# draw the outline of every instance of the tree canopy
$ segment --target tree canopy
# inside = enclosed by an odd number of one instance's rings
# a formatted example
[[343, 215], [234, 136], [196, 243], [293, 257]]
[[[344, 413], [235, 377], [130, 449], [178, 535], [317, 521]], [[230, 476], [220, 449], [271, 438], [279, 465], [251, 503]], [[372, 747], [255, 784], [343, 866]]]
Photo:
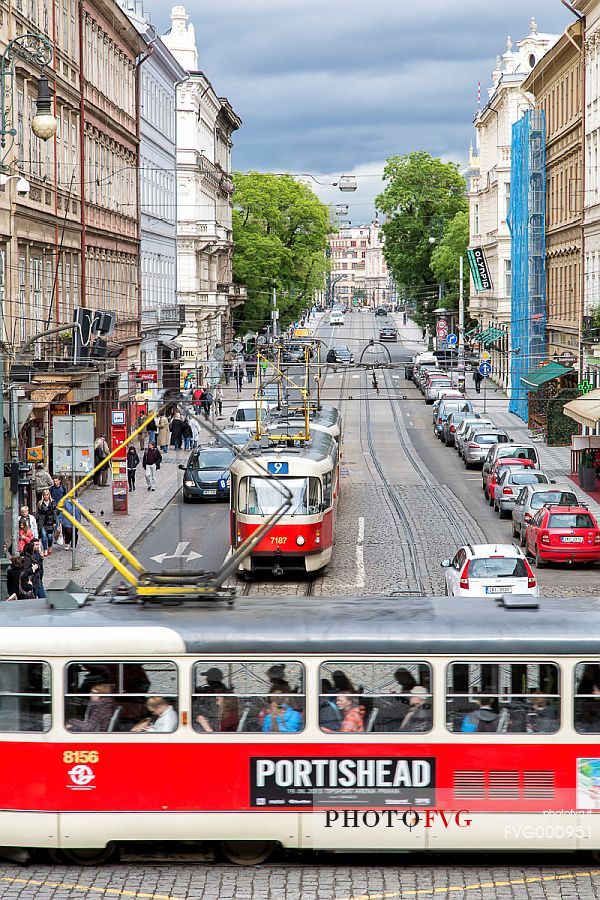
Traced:
[[248, 299], [242, 311], [242, 327], [257, 332], [270, 318], [273, 288], [277, 289], [277, 303], [283, 328], [298, 317], [302, 310], [312, 299], [314, 292], [324, 287], [327, 264], [325, 253], [328, 235], [331, 231], [329, 211], [308, 186], [287, 175], [251, 172], [234, 174], [233, 238], [234, 242], [233, 270], [235, 282], [247, 285]]
[[459, 291], [460, 265], [459, 260], [462, 255], [464, 259], [464, 275], [465, 299], [467, 299], [470, 281], [466, 256], [469, 240], [469, 215], [468, 210], [457, 214], [446, 227], [441, 241], [435, 245], [431, 258], [431, 268], [436, 281], [447, 284], [449, 291], [444, 300], [444, 305], [448, 307], [457, 306]]
[[[376, 199], [376, 205], [387, 217], [382, 229], [386, 262], [397, 284], [406, 290], [407, 297], [415, 296], [417, 303], [417, 320], [423, 323], [429, 318], [429, 312], [426, 301], [419, 299], [432, 294], [418, 289], [447, 280], [439, 277], [439, 273], [446, 270], [453, 244], [444, 243], [450, 225], [458, 214], [467, 212], [466, 184], [454, 163], [445, 163], [423, 151], [416, 151], [405, 155], [392, 157], [387, 160], [384, 173], [387, 184], [384, 190]], [[442, 257], [438, 256], [433, 270], [433, 253], [445, 247]]]

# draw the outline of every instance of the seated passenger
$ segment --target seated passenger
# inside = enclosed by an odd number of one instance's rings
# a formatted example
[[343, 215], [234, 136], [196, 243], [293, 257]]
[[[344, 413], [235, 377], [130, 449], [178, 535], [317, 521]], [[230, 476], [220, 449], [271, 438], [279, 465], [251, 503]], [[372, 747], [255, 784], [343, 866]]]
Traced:
[[482, 697], [475, 701], [479, 704], [478, 708], [468, 713], [464, 718], [461, 725], [460, 731], [464, 733], [471, 733], [475, 732], [482, 733], [496, 732], [498, 727], [500, 717], [494, 710], [492, 706], [493, 702], [491, 698]]
[[150, 696], [146, 702], [147, 709], [155, 719], [147, 718], [139, 722], [131, 728], [131, 732], [138, 733], [142, 732], [149, 733], [172, 733], [177, 729], [178, 721], [177, 713], [174, 708], [165, 698], [158, 696]]
[[230, 693], [230, 689], [225, 686], [222, 680], [223, 678], [223, 673], [218, 667], [211, 667], [200, 674], [206, 678], [206, 684], [200, 687], [197, 691], [197, 693], [217, 694], [224, 693]]
[[417, 685], [417, 683], [414, 677], [407, 669], [400, 667], [394, 673], [394, 678], [400, 687], [402, 693], [407, 693], [411, 691], [411, 689]]
[[342, 720], [342, 714], [337, 705], [334, 698], [327, 696], [331, 691], [331, 684], [328, 679], [321, 679], [321, 695], [319, 699], [319, 723], [322, 730], [329, 732], [339, 732]]
[[359, 707], [357, 698], [345, 693], [337, 694], [336, 700], [336, 704], [343, 716], [339, 731], [342, 733], [360, 733], [364, 732], [364, 715]]
[[431, 702], [426, 688], [417, 684], [410, 691], [409, 709], [404, 718], [400, 727], [400, 731], [411, 733], [421, 733], [429, 731], [432, 725]]
[[110, 696], [113, 692], [113, 684], [97, 683], [90, 689], [90, 699], [83, 719], [70, 719], [65, 726], [67, 730], [74, 732], [107, 732], [116, 709], [115, 697]]
[[269, 706], [263, 720], [261, 730], [264, 732], [284, 733], [301, 732], [303, 725], [303, 718], [301, 713], [293, 708], [287, 703], [282, 691], [276, 691], [269, 698]]
[[209, 733], [236, 732], [240, 719], [239, 714], [238, 701], [236, 697], [219, 695], [214, 697], [208, 697], [194, 703], [194, 722], [193, 726], [195, 730]]
[[284, 693], [291, 694], [292, 690], [285, 674], [285, 664], [274, 664], [265, 672], [270, 682], [269, 693]]
[[600, 687], [598, 684], [586, 685], [586, 692], [594, 696], [581, 698], [575, 697], [575, 722], [576, 730], [580, 733], [600, 733]]
[[549, 698], [534, 695], [532, 698], [532, 712], [529, 719], [531, 730], [535, 733], [553, 733], [558, 730], [559, 724], [559, 713], [555, 701]]

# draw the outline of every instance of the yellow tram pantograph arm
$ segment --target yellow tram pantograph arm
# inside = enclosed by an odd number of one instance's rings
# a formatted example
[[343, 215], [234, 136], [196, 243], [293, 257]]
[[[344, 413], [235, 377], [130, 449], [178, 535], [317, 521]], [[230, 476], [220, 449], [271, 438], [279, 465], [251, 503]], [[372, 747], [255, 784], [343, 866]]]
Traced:
[[91, 512], [79, 503], [75, 494], [92, 479], [95, 473], [104, 467], [125, 447], [146, 428], [147, 424], [155, 418], [156, 414], [152, 412], [145, 421], [129, 435], [123, 443], [110, 452], [108, 456], [81, 479], [71, 489], [57, 504], [57, 508], [71, 524], [81, 532], [84, 536], [115, 568], [130, 584], [137, 585], [138, 577], [124, 566], [117, 556], [104, 546], [93, 533], [65, 509], [64, 505], [68, 499], [87, 520], [112, 546], [140, 576], [147, 571], [133, 554], [93, 516]]

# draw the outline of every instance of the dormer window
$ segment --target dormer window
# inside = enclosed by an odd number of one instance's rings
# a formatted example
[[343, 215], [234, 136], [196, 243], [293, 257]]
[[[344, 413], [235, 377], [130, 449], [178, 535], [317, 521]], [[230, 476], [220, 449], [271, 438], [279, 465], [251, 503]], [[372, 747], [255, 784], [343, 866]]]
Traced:
[[536, 63], [536, 59], [535, 54], [531, 54], [529, 57], [529, 65], [531, 68], [535, 67]]

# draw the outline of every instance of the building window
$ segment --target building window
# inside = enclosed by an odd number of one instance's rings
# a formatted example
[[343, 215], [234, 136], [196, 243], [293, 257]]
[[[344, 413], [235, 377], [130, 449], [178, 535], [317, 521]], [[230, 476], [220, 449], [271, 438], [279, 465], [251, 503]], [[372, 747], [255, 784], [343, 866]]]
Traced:
[[480, 225], [479, 208], [479, 204], [477, 203], [473, 205], [473, 232], [476, 236], [480, 234]]
[[506, 297], [511, 297], [512, 291], [512, 259], [504, 259], [504, 293]]

